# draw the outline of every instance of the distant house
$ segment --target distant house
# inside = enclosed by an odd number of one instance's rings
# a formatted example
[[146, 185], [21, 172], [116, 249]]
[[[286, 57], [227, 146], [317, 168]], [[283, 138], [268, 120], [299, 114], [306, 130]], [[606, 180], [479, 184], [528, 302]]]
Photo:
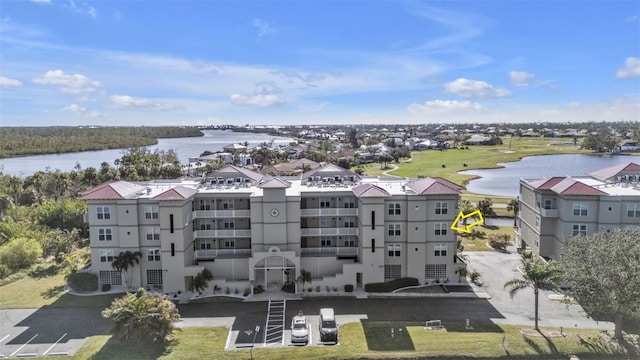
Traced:
[[243, 151], [247, 150], [247, 147], [241, 144], [235, 143], [223, 147], [223, 149], [224, 151], [234, 153], [239, 151]]
[[627, 140], [622, 142], [617, 146], [616, 151], [617, 152], [631, 152], [640, 151], [640, 143], [631, 140]]
[[465, 140], [465, 145], [491, 145], [491, 138], [483, 135], [474, 135], [469, 138], [469, 139]]

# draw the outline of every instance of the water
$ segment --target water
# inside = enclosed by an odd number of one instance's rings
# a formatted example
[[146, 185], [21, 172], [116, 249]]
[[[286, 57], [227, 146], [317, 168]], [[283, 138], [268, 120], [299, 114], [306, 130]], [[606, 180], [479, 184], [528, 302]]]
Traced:
[[[0, 169], [5, 174], [23, 177], [29, 176], [38, 171], [44, 171], [48, 168], [52, 170], [59, 170], [66, 172], [72, 171], [78, 162], [83, 169], [90, 167], [99, 168], [102, 162], [106, 162], [113, 166], [114, 160], [122, 157], [123, 149], [106, 150], [20, 157], [16, 158], [0, 159]], [[266, 142], [274, 141], [274, 146], [281, 145], [287, 145], [295, 139], [280, 137], [276, 137], [261, 133], [247, 133], [217, 130], [203, 130], [204, 136], [200, 137], [158, 139], [158, 144], [148, 147], [151, 151], [160, 150], [175, 150], [181, 162], [187, 163], [189, 158], [197, 157], [206, 150], [213, 152], [220, 151], [224, 146], [234, 143], [248, 142], [251, 147]]]
[[521, 161], [502, 163], [498, 163], [504, 168], [481, 170], [470, 170], [459, 172], [463, 174], [467, 174], [481, 176], [481, 178], [470, 181], [466, 188], [471, 192], [483, 194], [516, 197], [519, 193], [519, 178], [532, 179], [555, 176], [584, 176], [593, 171], [629, 162], [640, 163], [640, 156], [633, 156], [617, 155], [611, 156], [576, 154], [566, 154], [564, 155], [545, 155], [524, 157]]

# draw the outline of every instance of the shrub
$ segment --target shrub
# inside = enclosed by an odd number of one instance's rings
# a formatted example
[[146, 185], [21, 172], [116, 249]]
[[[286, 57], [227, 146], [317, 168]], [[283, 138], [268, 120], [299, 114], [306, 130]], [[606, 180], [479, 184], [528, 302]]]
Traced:
[[309, 293], [313, 292], [313, 288], [311, 287], [310, 286], [307, 290], [309, 291], [307, 292], [311, 292]]
[[98, 279], [95, 274], [83, 272], [81, 273], [74, 272], [68, 276], [67, 280], [71, 288], [76, 291], [81, 292], [92, 292], [98, 290]]
[[331, 290], [330, 286], [326, 285], [326, 292], [330, 292]]
[[0, 279], [4, 278], [10, 275], [11, 273], [11, 272], [7, 266], [5, 264], [1, 263], [0, 264]]
[[250, 288], [245, 288], [243, 295], [245, 297], [249, 295], [250, 293]]
[[365, 291], [370, 292], [390, 292], [402, 288], [412, 286], [418, 286], [419, 284], [418, 280], [414, 278], [402, 278], [400, 279], [392, 280], [387, 282], [381, 283], [373, 283], [365, 284]]
[[105, 292], [110, 291], [111, 289], [111, 285], [109, 284], [103, 284], [101, 288], [102, 291]]
[[289, 293], [294, 293], [295, 291], [295, 284], [292, 282], [286, 282], [282, 287], [282, 291]]
[[493, 234], [489, 236], [489, 240], [488, 241], [490, 246], [495, 249], [501, 251], [505, 250], [507, 246], [510, 242], [510, 235], [502, 233], [497, 233], [499, 234]]
[[345, 292], [353, 292], [353, 285], [349, 284], [345, 284], [347, 285], [344, 285], [344, 288]]
[[338, 290], [338, 289], [335, 285], [333, 288], [334, 293], [335, 292], [339, 291]]
[[13, 272], [20, 270], [20, 269], [28, 267], [36, 262], [41, 257], [43, 253], [41, 244], [36, 240], [32, 238], [16, 238], [3, 245], [0, 249], [0, 263], [4, 264], [7, 268]]
[[235, 288], [234, 293], [235, 294], [239, 294], [239, 292], [238, 288]]
[[229, 287], [226, 287], [225, 290], [225, 294], [230, 294], [230, 290]]
[[321, 290], [321, 288], [318, 284], [316, 287], [316, 292], [320, 292]]
[[254, 294], [259, 294], [265, 291], [264, 290], [264, 289], [262, 285], [256, 285], [258, 286], [254, 286]]

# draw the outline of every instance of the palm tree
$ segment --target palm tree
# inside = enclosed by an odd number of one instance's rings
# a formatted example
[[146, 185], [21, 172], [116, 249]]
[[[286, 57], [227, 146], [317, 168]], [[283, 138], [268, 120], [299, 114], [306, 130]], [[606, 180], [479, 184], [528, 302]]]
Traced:
[[311, 283], [312, 281], [312, 277], [311, 272], [301, 268], [299, 277], [296, 280], [301, 286], [304, 290], [304, 284], [307, 283]]
[[143, 254], [139, 251], [131, 252], [133, 251], [126, 251], [120, 253], [114, 260], [111, 267], [118, 271], [123, 271], [125, 275], [125, 283], [128, 289], [130, 288], [130, 284], [132, 280], [132, 275], [134, 274], [128, 272], [128, 270], [137, 264], [139, 264], [139, 261]]
[[529, 252], [522, 255], [521, 263], [523, 279], [515, 278], [505, 283], [503, 288], [509, 288], [509, 294], [512, 299], [515, 294], [521, 290], [528, 288], [533, 288], [535, 299], [535, 330], [539, 330], [538, 323], [539, 301], [539, 290], [554, 290], [558, 288], [563, 276], [563, 272], [555, 261], [547, 262]]
[[[466, 215], [476, 210], [476, 208], [470, 200], [464, 199], [460, 199], [458, 203], [458, 207], [461, 212], [465, 215]], [[468, 218], [463, 218], [463, 224], [466, 228]]]
[[508, 202], [506, 210], [514, 213], [514, 227], [517, 226], [517, 219], [519, 211], [519, 198], [514, 198], [516, 199], [512, 199]]
[[195, 292], [202, 293], [208, 286], [209, 281], [213, 280], [213, 275], [210, 270], [205, 268], [192, 279], [189, 290]]

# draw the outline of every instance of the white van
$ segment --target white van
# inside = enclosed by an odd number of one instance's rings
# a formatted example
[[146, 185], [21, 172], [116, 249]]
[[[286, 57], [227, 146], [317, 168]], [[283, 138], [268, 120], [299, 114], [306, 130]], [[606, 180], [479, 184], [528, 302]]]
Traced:
[[333, 308], [322, 308], [320, 310], [319, 321], [320, 341], [325, 342], [338, 342], [338, 334], [334, 311]]

